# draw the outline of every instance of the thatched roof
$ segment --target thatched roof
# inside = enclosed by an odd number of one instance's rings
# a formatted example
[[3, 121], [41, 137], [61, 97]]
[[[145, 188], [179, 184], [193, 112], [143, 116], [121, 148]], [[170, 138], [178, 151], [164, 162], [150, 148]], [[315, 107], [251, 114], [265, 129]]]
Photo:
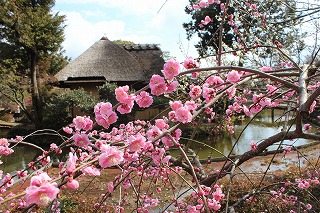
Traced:
[[153, 74], [160, 74], [161, 76], [161, 71], [163, 68], [164, 63], [164, 59], [162, 57], [162, 52], [160, 48], [155, 44], [132, 44], [130, 45], [123, 45], [123, 48], [136, 58], [145, 71], [145, 76], [146, 80], [149, 80]]
[[145, 81], [146, 77], [145, 72], [146, 70], [138, 60], [123, 47], [109, 40], [105, 37], [103, 37], [78, 57], [59, 72], [54, 76], [61, 82], [66, 83], [66, 81], [71, 82], [74, 80], [96, 79], [100, 79], [104, 78], [105, 81], [115, 82], [122, 81]]

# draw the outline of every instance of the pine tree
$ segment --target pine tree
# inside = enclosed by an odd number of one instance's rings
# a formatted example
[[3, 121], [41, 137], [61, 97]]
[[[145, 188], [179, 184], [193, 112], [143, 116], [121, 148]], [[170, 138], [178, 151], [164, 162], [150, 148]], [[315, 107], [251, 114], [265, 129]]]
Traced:
[[[45, 74], [50, 68], [50, 62], [53, 56], [61, 51], [61, 44], [64, 39], [64, 16], [57, 13], [53, 13], [52, 8], [55, 4], [55, 0], [0, 0], [0, 45], [6, 48], [7, 54], [1, 54], [0, 64], [6, 64], [6, 66], [1, 68], [0, 74], [4, 74], [15, 73], [21, 75], [27, 74], [30, 79], [31, 84], [32, 110], [28, 117], [34, 124], [37, 129], [41, 128], [42, 114], [41, 116], [42, 104], [40, 86], [40, 80], [41, 74]], [[19, 57], [14, 56], [19, 54]]]

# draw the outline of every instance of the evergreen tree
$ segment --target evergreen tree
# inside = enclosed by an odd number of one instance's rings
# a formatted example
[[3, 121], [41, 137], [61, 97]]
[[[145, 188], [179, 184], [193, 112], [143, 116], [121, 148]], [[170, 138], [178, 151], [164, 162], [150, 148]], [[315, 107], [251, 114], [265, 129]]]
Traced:
[[65, 58], [59, 53], [64, 37], [64, 19], [66, 18], [58, 13], [53, 13], [52, 8], [55, 4], [55, 0], [2, 0], [0, 3], [0, 46], [5, 47], [0, 53], [0, 73], [5, 77], [10, 74], [22, 76], [27, 75], [30, 79], [31, 85], [30, 89], [32, 98], [32, 109], [31, 113], [26, 113], [28, 117], [34, 124], [37, 129], [41, 128], [42, 114], [42, 102], [41, 98], [40, 81], [41, 75], [45, 75], [48, 71], [53, 72], [51, 61], [59, 58], [63, 61]]

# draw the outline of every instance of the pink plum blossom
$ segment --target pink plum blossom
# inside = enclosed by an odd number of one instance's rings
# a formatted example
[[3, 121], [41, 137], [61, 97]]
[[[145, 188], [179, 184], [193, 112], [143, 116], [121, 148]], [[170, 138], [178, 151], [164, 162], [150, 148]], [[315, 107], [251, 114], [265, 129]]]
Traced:
[[220, 0], [208, 0], [208, 4], [215, 4], [213, 3], [217, 4], [220, 4]]
[[192, 115], [186, 106], [178, 108], [175, 112], [176, 117], [178, 121], [184, 123], [188, 123], [192, 121]]
[[246, 96], [250, 95], [252, 91], [248, 89], [245, 89], [243, 92], [244, 95]]
[[[138, 160], [139, 156], [138, 152], [134, 152], [128, 153], [130, 152], [124, 152], [124, 160], [127, 162], [132, 162]], [[142, 150], [144, 147], [141, 147]]]
[[306, 206], [307, 210], [311, 210], [312, 209], [312, 205], [311, 204], [307, 204]]
[[165, 152], [165, 149], [164, 148], [160, 148], [156, 147], [154, 151], [152, 153], [152, 158], [154, 163], [158, 166], [160, 166], [161, 159], [162, 159]]
[[270, 71], [272, 70], [272, 68], [267, 66], [263, 66], [260, 70], [261, 72]]
[[207, 3], [203, 1], [200, 1], [199, 3], [199, 7], [202, 8], [206, 7], [207, 5]]
[[202, 91], [201, 87], [200, 86], [190, 85], [190, 90], [189, 94], [192, 99], [196, 99], [197, 98], [201, 95]]
[[[23, 178], [27, 176], [26, 175], [28, 174], [28, 171], [25, 170], [23, 171], [18, 170], [17, 172], [16, 170], [16, 174], [19, 178]], [[1, 179], [1, 174], [0, 177]]]
[[216, 95], [216, 93], [214, 89], [209, 87], [205, 87], [205, 86], [204, 84], [203, 89], [202, 97], [205, 98], [206, 102], [209, 103]]
[[128, 140], [129, 144], [128, 148], [130, 152], [135, 152], [142, 149], [143, 148], [146, 141], [146, 138], [139, 133], [135, 135], [136, 136], [131, 135]]
[[149, 85], [151, 90], [151, 94], [158, 96], [163, 94], [165, 93], [167, 89], [166, 84], [164, 78], [158, 75], [153, 75], [150, 80], [150, 84]]
[[199, 209], [198, 211], [196, 207], [197, 206], [194, 206], [188, 205], [187, 208], [187, 212], [192, 213], [200, 213]]
[[169, 120], [173, 122], [177, 122], [177, 117], [176, 119], [175, 111], [170, 111], [168, 114], [168, 116]]
[[152, 126], [147, 132], [147, 138], [150, 142], [151, 141], [162, 133], [162, 131], [156, 126]]
[[166, 84], [158, 84], [153, 87], [149, 87], [151, 88], [151, 94], [157, 96], [159, 96], [165, 93], [167, 90]]
[[186, 101], [185, 105], [190, 112], [192, 112], [196, 110], [198, 106], [198, 104], [196, 102], [192, 101]]
[[95, 115], [97, 123], [105, 128], [109, 128], [109, 126], [117, 121], [118, 117], [116, 113], [112, 110], [112, 107], [111, 103], [107, 102], [108, 103], [99, 102], [94, 108]]
[[57, 194], [59, 193], [59, 189], [57, 187], [50, 183], [45, 183], [38, 187], [36, 186], [30, 186], [26, 188], [26, 204], [27, 206], [34, 203], [34, 204], [43, 205], [48, 205], [52, 200], [56, 198]]
[[254, 151], [257, 149], [257, 145], [253, 142], [255, 141], [251, 141], [250, 146], [251, 146], [251, 150]]
[[73, 135], [74, 143], [77, 146], [83, 148], [87, 148], [87, 146], [91, 143], [88, 137], [88, 135], [83, 133], [81, 134], [79, 134], [77, 133]]
[[223, 3], [221, 3], [220, 6], [221, 10], [223, 10], [223, 12], [226, 8], [225, 4]]
[[305, 129], [303, 130], [307, 130], [306, 131], [311, 129], [311, 125], [307, 123], [308, 124], [304, 124], [303, 128]]
[[5, 138], [1, 138], [0, 141], [0, 155], [4, 155], [7, 156], [12, 153], [14, 152], [14, 150], [10, 148], [9, 147], [9, 143], [7, 139]]
[[314, 110], [317, 103], [316, 101], [313, 101], [310, 107], [309, 112], [310, 113], [312, 113]]
[[264, 96], [261, 92], [259, 95], [255, 94], [254, 94], [252, 99], [253, 101], [253, 103], [259, 103], [259, 102]]
[[268, 92], [270, 95], [274, 95], [277, 89], [277, 87], [269, 84], [266, 85], [266, 86], [268, 90]]
[[283, 152], [285, 154], [289, 153], [290, 151], [291, 153], [291, 147], [290, 146], [286, 146]]
[[51, 179], [47, 173], [43, 172], [36, 176], [34, 176], [31, 178], [30, 185], [35, 186], [41, 186], [43, 183], [48, 182], [51, 180]]
[[54, 199], [55, 199], [60, 190], [59, 189], [55, 183], [50, 183], [51, 178], [46, 174], [48, 173], [42, 173], [37, 176], [32, 177], [30, 182], [30, 186], [26, 188], [26, 196], [25, 194], [26, 201], [26, 205], [29, 206], [30, 204], [47, 205]]
[[191, 77], [193, 78], [197, 78], [199, 74], [199, 72], [192, 72]]
[[198, 68], [199, 66], [195, 60], [191, 57], [189, 57], [185, 59], [183, 64], [184, 68], [189, 69]]
[[165, 78], [170, 81], [174, 79], [173, 78], [179, 74], [180, 64], [176, 60], [172, 59], [168, 61], [168, 62], [164, 64], [164, 68], [163, 73]]
[[134, 98], [128, 98], [125, 102], [121, 103], [120, 104], [117, 108], [117, 111], [121, 113], [122, 114], [127, 114], [131, 112], [134, 105]]
[[244, 112], [246, 116], [250, 116], [251, 113], [249, 109], [244, 105], [243, 106], [243, 112]]
[[140, 108], [147, 108], [153, 103], [153, 99], [149, 94], [148, 92], [143, 91], [138, 95], [137, 95], [136, 99], [136, 103], [138, 104]]
[[212, 19], [208, 16], [206, 16], [204, 20], [201, 21], [203, 25], [206, 25], [210, 23], [211, 21], [212, 23]]
[[169, 127], [169, 126], [164, 119], [156, 119], [155, 122], [155, 124], [158, 128], [163, 130], [164, 129], [168, 129]]
[[261, 111], [262, 109], [262, 108], [259, 104], [255, 104], [251, 106], [250, 109], [250, 113], [257, 113]]
[[93, 166], [88, 166], [80, 170], [86, 175], [93, 176], [100, 176], [101, 172], [100, 174], [100, 170]]
[[79, 188], [79, 182], [76, 180], [72, 178], [70, 178], [67, 183], [68, 184], [66, 184], [69, 189], [74, 190]]
[[224, 82], [220, 76], [211, 76], [206, 80], [206, 84], [207, 83], [212, 86], [214, 86], [219, 85], [224, 83]]
[[171, 101], [169, 102], [171, 109], [172, 107], [172, 110], [176, 111], [177, 109], [183, 106], [182, 102], [180, 101]]
[[73, 131], [72, 128], [68, 127], [63, 127], [63, 129], [62, 127], [63, 131], [69, 134], [72, 134]]
[[236, 92], [236, 88], [234, 88], [226, 90], [226, 92], [228, 96], [229, 100], [230, 100], [235, 96]]
[[105, 150], [102, 150], [102, 153], [100, 154], [98, 158], [99, 162], [99, 165], [103, 168], [111, 167], [120, 164], [123, 160], [124, 159], [123, 156], [124, 155], [123, 151], [119, 150], [115, 147], [109, 147]]
[[227, 129], [230, 134], [234, 134], [234, 126], [228, 125], [227, 124]]
[[232, 83], [235, 83], [239, 81], [241, 76], [238, 71], [233, 70], [227, 74], [227, 80]]
[[66, 172], [69, 174], [73, 172], [73, 171], [76, 167], [76, 163], [78, 159], [78, 158], [75, 153], [74, 155], [72, 152], [69, 152], [69, 157], [66, 163]]
[[234, 24], [233, 15], [232, 14], [229, 16], [230, 20], [228, 22], [229, 25], [233, 26]]
[[175, 90], [179, 84], [178, 81], [172, 81], [167, 84], [167, 88], [165, 92], [166, 93], [168, 94], [174, 91], [175, 91]]
[[107, 186], [109, 194], [110, 192], [111, 194], [114, 190], [114, 186], [113, 182], [109, 182]]
[[77, 117], [73, 119], [73, 125], [75, 126], [76, 130], [85, 130], [87, 131], [92, 129], [93, 121], [89, 118], [91, 117], [83, 116], [75, 116]]
[[125, 86], [119, 87], [116, 89], [115, 90], [116, 99], [121, 103], [124, 103], [127, 99], [129, 95], [128, 93], [129, 91], [129, 86], [127, 85]]
[[270, 107], [272, 104], [272, 100], [270, 98], [264, 97], [260, 99], [259, 103], [261, 107]]
[[[175, 131], [171, 133], [172, 136], [175, 140], [177, 142], [179, 141], [182, 134], [182, 133], [181, 129], [176, 129]], [[161, 139], [164, 144], [169, 147], [174, 146], [174, 142], [172, 141], [170, 137], [166, 136], [165, 137], [161, 137], [163, 138]]]

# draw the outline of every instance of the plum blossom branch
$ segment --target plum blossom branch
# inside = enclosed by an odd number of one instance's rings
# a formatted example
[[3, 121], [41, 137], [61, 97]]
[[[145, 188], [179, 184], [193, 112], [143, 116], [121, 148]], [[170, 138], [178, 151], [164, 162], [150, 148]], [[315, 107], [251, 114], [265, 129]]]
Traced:
[[301, 76], [299, 78], [299, 82], [300, 90], [299, 88], [300, 105], [299, 109], [300, 111], [305, 113], [309, 111], [309, 108], [306, 108], [306, 104], [305, 104], [308, 98], [307, 86], [306, 79], [308, 75], [307, 65], [304, 65], [303, 69], [302, 70]]
[[9, 140], [8, 142], [10, 143], [17, 144], [27, 145], [35, 148], [43, 152], [44, 152], [46, 151], [42, 148], [34, 144], [28, 142], [22, 141]]
[[210, 212], [208, 206], [206, 199], [203, 193], [201, 193], [202, 189], [199, 183], [197, 176], [193, 167], [191, 163], [183, 149], [182, 149], [180, 144], [178, 144], [176, 140], [170, 135], [172, 134], [166, 134], [173, 142], [175, 145], [179, 150], [181, 154], [184, 158], [191, 169], [191, 172], [197, 186], [199, 195], [201, 195], [202, 199], [203, 200], [205, 209], [207, 213], [209, 213]]
[[[217, 66], [219, 67], [214, 67], [200, 68], [192, 69], [179, 73], [179, 75], [183, 75], [188, 74], [195, 72], [207, 71], [220, 70], [235, 70], [248, 72], [252, 73], [257, 74], [265, 78], [270, 78], [270, 79], [281, 83], [288, 87], [293, 89], [297, 91], [301, 88], [300, 87], [296, 85], [281, 78], [275, 77], [277, 76], [270, 75], [264, 72], [262, 72], [258, 70], [248, 68], [233, 66]], [[297, 68], [291, 68], [291, 70], [297, 70]]]

